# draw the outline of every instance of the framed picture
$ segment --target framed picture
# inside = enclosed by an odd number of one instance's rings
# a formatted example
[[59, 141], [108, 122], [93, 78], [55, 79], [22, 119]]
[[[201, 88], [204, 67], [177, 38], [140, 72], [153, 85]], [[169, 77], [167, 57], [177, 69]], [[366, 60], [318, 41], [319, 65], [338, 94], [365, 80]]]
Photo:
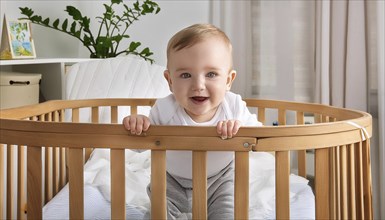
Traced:
[[3, 26], [1, 45], [1, 59], [18, 59], [31, 58], [35, 58], [36, 56], [32, 34], [30, 26], [31, 26], [29, 21], [19, 20], [11, 21], [7, 21], [4, 15]]

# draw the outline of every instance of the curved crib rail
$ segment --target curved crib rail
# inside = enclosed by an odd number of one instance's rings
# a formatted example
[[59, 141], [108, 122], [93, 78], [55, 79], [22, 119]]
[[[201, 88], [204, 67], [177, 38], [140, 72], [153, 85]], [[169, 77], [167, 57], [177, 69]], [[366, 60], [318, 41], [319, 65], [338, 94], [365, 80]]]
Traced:
[[[29, 219], [42, 218], [42, 205], [53, 197], [68, 180], [70, 185], [70, 218], [83, 218], [83, 163], [88, 157], [92, 148], [111, 148], [111, 186], [112, 218], [125, 218], [124, 181], [124, 153], [124, 149], [151, 149], [152, 171], [152, 194], [157, 196], [151, 199], [152, 218], [166, 218], [165, 150], [193, 150], [193, 179], [194, 189], [206, 189], [206, 151], [220, 150], [235, 151], [235, 217], [239, 219], [248, 218], [248, 178], [249, 172], [248, 151], [275, 151], [276, 163], [276, 218], [281, 219], [290, 217], [289, 193], [290, 151], [298, 151], [298, 174], [306, 178], [306, 150], [315, 150], [315, 180], [316, 218], [359, 218], [372, 219], [372, 205], [369, 142], [371, 135], [371, 117], [368, 113], [316, 104], [251, 99], [245, 100], [250, 107], [254, 108], [260, 121], [265, 122], [269, 110], [274, 109], [277, 115], [279, 126], [269, 126], [253, 128], [241, 128], [236, 137], [228, 140], [221, 140], [213, 127], [152, 126], [147, 133], [139, 137], [130, 135], [117, 121], [119, 106], [130, 106], [132, 114], [136, 114], [139, 106], [153, 106], [155, 99], [96, 99], [92, 100], [52, 101], [35, 105], [0, 111], [0, 143], [4, 143], [0, 149], [0, 158], [7, 156], [7, 164], [0, 162], [0, 189], [2, 202], [5, 194], [4, 189], [7, 184], [7, 199], [0, 208], [0, 217], [5, 216], [20, 219], [26, 217], [23, 212], [27, 209]], [[206, 190], [193, 190], [193, 218], [206, 218]], [[109, 107], [111, 124], [98, 124], [101, 106]], [[91, 123], [79, 123], [79, 110], [83, 108], [90, 108]], [[18, 154], [17, 179], [13, 171], [14, 154]], [[72, 123], [64, 122], [64, 111], [71, 111]], [[311, 115], [315, 120], [315, 124], [305, 125], [305, 115]], [[287, 125], [287, 117], [294, 115], [295, 121], [294, 125]], [[24, 179], [27, 175], [28, 193], [26, 202]], [[15, 202], [11, 194], [15, 191], [19, 193]], [[27, 174], [22, 170], [26, 165]], [[16, 206], [17, 214], [12, 211]], [[86, 155], [83, 159], [83, 148]], [[7, 167], [6, 175], [3, 170]]]

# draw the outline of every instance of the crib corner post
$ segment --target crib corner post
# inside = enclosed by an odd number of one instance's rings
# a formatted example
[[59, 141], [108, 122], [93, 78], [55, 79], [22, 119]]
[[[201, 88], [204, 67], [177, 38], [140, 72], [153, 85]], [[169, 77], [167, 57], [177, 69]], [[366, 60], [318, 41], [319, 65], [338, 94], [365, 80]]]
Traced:
[[27, 219], [42, 219], [42, 164], [41, 147], [29, 146], [27, 148], [27, 205], [28, 203], [27, 210]]

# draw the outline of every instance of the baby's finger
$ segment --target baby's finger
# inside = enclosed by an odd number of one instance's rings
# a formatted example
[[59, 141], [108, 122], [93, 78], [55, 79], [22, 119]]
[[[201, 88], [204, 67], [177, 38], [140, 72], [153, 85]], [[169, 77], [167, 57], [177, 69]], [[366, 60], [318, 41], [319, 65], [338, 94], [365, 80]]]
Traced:
[[136, 122], [137, 124], [136, 119], [136, 117], [131, 117], [129, 122], [130, 126], [131, 134], [135, 134], [136, 132]]
[[228, 121], [223, 121], [222, 124], [221, 128], [222, 126], [221, 138], [223, 139], [227, 139], [228, 137], [228, 126], [227, 128]]
[[235, 120], [234, 123], [234, 125], [232, 129], [232, 135], [235, 135], [238, 131], [241, 126], [241, 122], [237, 120]]
[[148, 118], [144, 118], [143, 129], [143, 131], [147, 131], [150, 126], [150, 122]]
[[232, 138], [233, 134], [233, 131], [234, 121], [230, 120], [226, 122], [227, 126], [227, 136], [228, 138]]
[[130, 118], [129, 116], [125, 117], [123, 120], [123, 124], [126, 130], [129, 130], [127, 131], [131, 130], [130, 123], [129, 124]]
[[144, 124], [143, 119], [144, 118], [138, 117], [136, 120], [136, 135], [140, 135], [142, 133], [143, 127], [143, 122]]
[[222, 129], [223, 121], [219, 121], [217, 125], [217, 132], [220, 136], [222, 133]]

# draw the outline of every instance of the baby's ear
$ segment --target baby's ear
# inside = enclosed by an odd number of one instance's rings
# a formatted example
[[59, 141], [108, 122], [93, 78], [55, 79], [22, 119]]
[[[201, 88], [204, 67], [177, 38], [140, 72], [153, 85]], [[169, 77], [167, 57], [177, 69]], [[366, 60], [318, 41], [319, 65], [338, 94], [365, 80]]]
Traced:
[[172, 82], [169, 70], [166, 69], [164, 72], [164, 76], [168, 83], [170, 91], [172, 92]]
[[237, 74], [235, 70], [231, 70], [227, 77], [227, 81], [226, 83], [228, 92], [230, 90], [233, 82], [236, 77]]

